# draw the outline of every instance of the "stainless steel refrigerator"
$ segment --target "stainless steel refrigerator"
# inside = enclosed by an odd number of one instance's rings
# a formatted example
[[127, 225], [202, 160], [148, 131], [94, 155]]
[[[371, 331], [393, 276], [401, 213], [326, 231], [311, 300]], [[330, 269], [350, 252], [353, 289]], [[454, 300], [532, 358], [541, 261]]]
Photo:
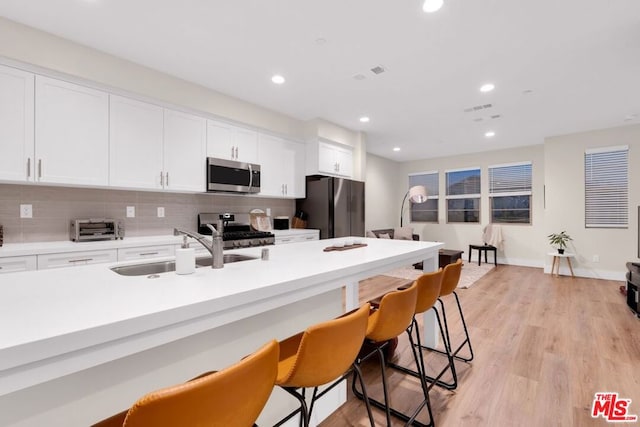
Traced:
[[318, 176], [308, 176], [306, 183], [306, 198], [297, 200], [297, 211], [303, 210], [308, 216], [307, 221], [307, 227], [320, 230], [320, 239], [349, 236], [364, 236], [365, 213], [364, 206], [365, 201], [364, 182], [332, 177]]

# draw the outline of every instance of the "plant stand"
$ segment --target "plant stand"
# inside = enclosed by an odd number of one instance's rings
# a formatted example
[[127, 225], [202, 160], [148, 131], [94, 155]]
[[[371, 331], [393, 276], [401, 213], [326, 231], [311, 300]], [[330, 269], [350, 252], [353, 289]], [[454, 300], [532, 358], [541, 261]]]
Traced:
[[555, 277], [559, 277], [560, 260], [563, 258], [566, 259], [571, 273], [571, 277], [575, 277], [572, 267], [571, 258], [575, 256], [575, 254], [564, 252], [566, 253], [560, 254], [556, 252], [552, 252], [548, 254], [553, 257], [551, 272], [551, 275], [554, 275], [554, 269], [555, 271]]

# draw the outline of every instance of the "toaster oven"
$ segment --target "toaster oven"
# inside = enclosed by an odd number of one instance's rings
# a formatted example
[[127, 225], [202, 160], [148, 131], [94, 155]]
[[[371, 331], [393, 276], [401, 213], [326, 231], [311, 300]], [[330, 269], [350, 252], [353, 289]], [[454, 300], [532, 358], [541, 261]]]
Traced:
[[76, 219], [70, 221], [70, 239], [75, 242], [90, 241], [123, 239], [124, 235], [124, 226], [122, 221], [111, 219]]

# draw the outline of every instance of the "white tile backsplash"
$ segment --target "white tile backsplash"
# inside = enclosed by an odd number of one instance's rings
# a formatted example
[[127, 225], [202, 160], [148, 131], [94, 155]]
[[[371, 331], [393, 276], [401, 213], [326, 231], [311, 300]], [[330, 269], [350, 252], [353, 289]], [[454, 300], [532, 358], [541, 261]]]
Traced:
[[[71, 219], [105, 217], [125, 220], [125, 237], [146, 236], [171, 233], [174, 227], [197, 230], [197, 213], [202, 212], [221, 212], [246, 213], [255, 208], [263, 209], [270, 208], [273, 216], [293, 216], [295, 209], [295, 200], [265, 198], [231, 195], [209, 194], [186, 194], [158, 192], [57, 187], [48, 186], [9, 184], [0, 184], [0, 223], [4, 228], [4, 243], [15, 243], [68, 240], [68, 224]], [[22, 202], [33, 204], [34, 211], [32, 219], [19, 219], [19, 206]], [[125, 206], [136, 206], [136, 218], [125, 218]], [[165, 207], [165, 218], [157, 218], [157, 206]]]

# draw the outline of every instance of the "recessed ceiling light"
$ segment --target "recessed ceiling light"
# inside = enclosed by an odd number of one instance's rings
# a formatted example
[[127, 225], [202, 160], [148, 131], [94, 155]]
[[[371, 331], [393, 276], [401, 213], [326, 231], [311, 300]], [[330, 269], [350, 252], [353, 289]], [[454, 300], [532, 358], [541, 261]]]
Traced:
[[495, 136], [495, 132], [493, 131], [489, 131], [485, 133], [485, 137], [490, 138], [494, 136]]
[[531, 89], [527, 89], [523, 91], [522, 92], [523, 95], [528, 95], [533, 93], [533, 90]]
[[285, 78], [283, 76], [279, 75], [274, 75], [271, 79], [273, 83], [278, 84], [282, 84], [285, 82]]
[[400, 147], [394, 147], [393, 150], [395, 152], [399, 152], [401, 150]]
[[480, 87], [480, 91], [484, 93], [494, 90], [495, 86], [495, 85], [491, 83], [486, 83], [488, 84], [485, 84]]
[[437, 11], [441, 8], [443, 4], [443, 0], [425, 0], [423, 4], [423, 11], [427, 13], [432, 13]]
[[321, 45], [325, 44], [328, 41], [325, 38], [321, 37], [320, 37], [315, 40], [315, 42], [316, 44]]
[[635, 120], [638, 116], [635, 114], [630, 114], [626, 116], [625, 115], [624, 122], [631, 121]]
[[367, 123], [370, 122], [370, 118], [366, 116], [362, 116], [364, 117], [360, 117], [359, 121], [363, 123]]

